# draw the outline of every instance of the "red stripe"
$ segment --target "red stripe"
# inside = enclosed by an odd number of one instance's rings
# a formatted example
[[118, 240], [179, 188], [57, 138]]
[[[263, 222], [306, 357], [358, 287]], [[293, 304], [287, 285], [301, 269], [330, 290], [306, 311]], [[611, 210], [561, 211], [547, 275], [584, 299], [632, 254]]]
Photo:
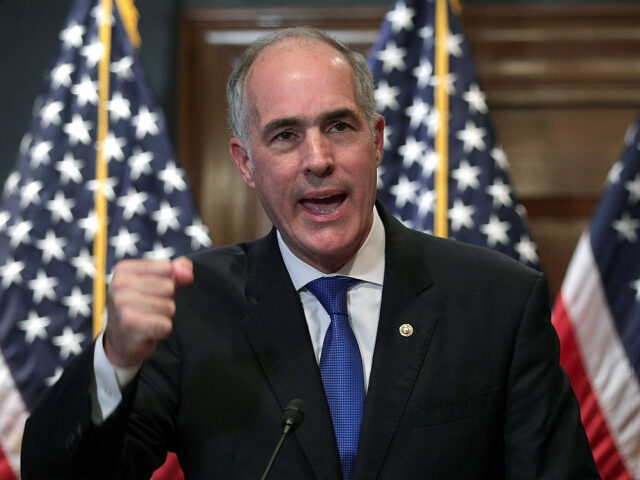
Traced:
[[[175, 454], [169, 452], [167, 456], [166, 460], [162, 467], [155, 471], [152, 477], [152, 480], [184, 480], [184, 475], [182, 471], [177, 458]], [[0, 476], [0, 479], [4, 478]]]
[[0, 479], [5, 480], [18, 480], [12, 468], [6, 458], [1, 448], [0, 449]]
[[616, 446], [590, 382], [582, 360], [579, 346], [561, 294], [559, 294], [554, 306], [552, 316], [554, 325], [560, 339], [561, 347], [560, 363], [569, 375], [573, 389], [578, 399], [580, 405], [582, 421], [589, 440], [597, 467], [603, 480], [633, 480]]

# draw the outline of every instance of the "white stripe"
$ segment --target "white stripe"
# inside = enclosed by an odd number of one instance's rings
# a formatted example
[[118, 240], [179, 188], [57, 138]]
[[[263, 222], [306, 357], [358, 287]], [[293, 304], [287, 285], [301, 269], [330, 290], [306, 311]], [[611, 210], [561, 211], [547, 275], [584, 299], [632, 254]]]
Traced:
[[615, 442], [627, 468], [634, 478], [640, 478], [640, 388], [636, 374], [629, 361], [619, 337], [608, 305], [591, 247], [589, 234], [585, 231], [579, 242], [571, 262], [562, 287], [563, 299], [579, 345], [586, 372]]
[[13, 470], [17, 478], [19, 478], [20, 465], [20, 450], [25, 422], [29, 414], [20, 394], [17, 389], [10, 371], [5, 361], [4, 357], [0, 352], [0, 447]]

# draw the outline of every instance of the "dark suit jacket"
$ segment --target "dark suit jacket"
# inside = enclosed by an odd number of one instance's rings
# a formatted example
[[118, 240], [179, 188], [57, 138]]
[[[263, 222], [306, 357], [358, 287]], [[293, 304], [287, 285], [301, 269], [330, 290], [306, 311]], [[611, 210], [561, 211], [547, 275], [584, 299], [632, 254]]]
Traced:
[[[386, 232], [386, 262], [380, 319], [355, 469], [354, 479], [585, 479], [598, 477], [567, 376], [558, 365], [558, 341], [549, 320], [549, 302], [545, 277], [499, 254], [408, 230], [379, 207]], [[91, 425], [88, 391], [92, 373], [92, 348], [73, 364], [27, 422], [22, 461], [24, 480], [66, 478], [149, 478], [151, 471], [163, 461], [167, 449], [176, 451], [188, 479], [259, 479], [279, 438], [281, 410], [293, 398], [303, 399], [307, 404], [306, 421], [284, 444], [269, 478], [334, 480], [342, 477], [329, 411], [302, 308], [279, 253], [275, 232], [260, 240], [194, 255], [195, 284], [179, 291], [173, 331], [126, 390], [120, 408], [98, 428]], [[415, 332], [409, 337], [400, 336], [399, 326], [411, 323]]]

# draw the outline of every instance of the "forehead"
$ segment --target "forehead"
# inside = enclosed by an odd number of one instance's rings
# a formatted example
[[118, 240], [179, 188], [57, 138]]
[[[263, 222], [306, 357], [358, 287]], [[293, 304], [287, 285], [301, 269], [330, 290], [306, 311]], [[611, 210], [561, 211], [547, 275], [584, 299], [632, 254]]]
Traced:
[[263, 114], [279, 108], [319, 108], [323, 105], [337, 102], [348, 103], [350, 108], [357, 107], [355, 95], [353, 70], [347, 58], [333, 47], [316, 39], [300, 38], [289, 38], [277, 42], [265, 48], [257, 57], [249, 71], [246, 82], [246, 90], [247, 99], [254, 113]]

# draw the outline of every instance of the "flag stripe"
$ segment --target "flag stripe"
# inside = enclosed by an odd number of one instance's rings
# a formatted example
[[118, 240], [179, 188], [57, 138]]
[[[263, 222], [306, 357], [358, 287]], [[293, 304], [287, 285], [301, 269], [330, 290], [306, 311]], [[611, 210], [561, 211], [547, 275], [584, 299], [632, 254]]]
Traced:
[[553, 314], [554, 324], [562, 344], [560, 361], [570, 377], [573, 389], [580, 404], [582, 422], [585, 427], [598, 469], [603, 478], [632, 479], [625, 467], [593, 391], [584, 367], [579, 349], [568, 314], [566, 310], [564, 300], [560, 294], [554, 306]]
[[11, 372], [6, 363], [4, 357], [0, 354], [0, 385], [8, 387], [0, 389], [0, 441], [0, 479], [10, 479], [15, 478], [12, 472], [19, 472], [20, 450], [23, 429], [28, 415], [27, 409], [16, 387], [12, 377]]
[[[599, 403], [602, 416], [608, 426], [623, 462], [632, 477], [640, 478], [640, 458], [638, 450], [640, 434], [640, 387], [633, 368], [620, 341], [605, 295], [592, 249], [589, 233], [585, 233], [580, 239], [562, 287], [562, 296], [568, 319], [571, 324], [579, 349], [579, 354], [584, 361], [584, 369], [589, 380], [595, 397], [593, 401]], [[599, 430], [595, 421], [593, 427], [585, 422], [585, 429], [595, 437]], [[602, 452], [594, 449], [594, 457], [610, 450], [605, 441]]]

